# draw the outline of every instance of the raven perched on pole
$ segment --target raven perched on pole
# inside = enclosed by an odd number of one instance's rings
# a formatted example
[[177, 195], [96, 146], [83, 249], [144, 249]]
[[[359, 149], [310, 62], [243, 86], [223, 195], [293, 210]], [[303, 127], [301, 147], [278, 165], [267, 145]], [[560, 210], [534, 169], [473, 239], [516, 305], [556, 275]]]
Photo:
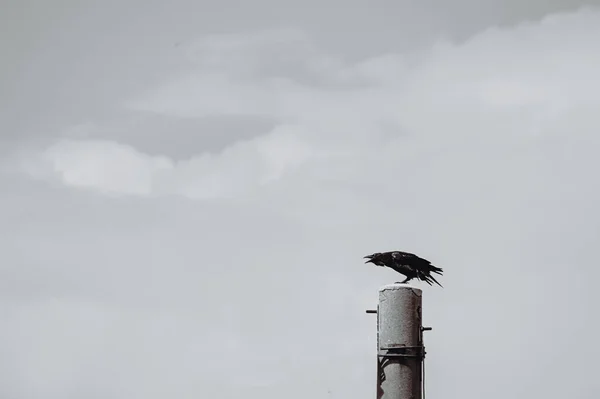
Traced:
[[431, 274], [432, 272], [442, 276], [443, 270], [431, 264], [428, 260], [421, 258], [414, 254], [400, 251], [389, 251], [391, 252], [376, 253], [363, 257], [368, 259], [365, 263], [372, 263], [378, 266], [389, 267], [397, 272], [406, 276], [405, 280], [401, 282], [396, 282], [401, 284], [409, 282], [413, 278], [424, 281], [430, 285], [434, 282], [441, 287], [443, 287]]

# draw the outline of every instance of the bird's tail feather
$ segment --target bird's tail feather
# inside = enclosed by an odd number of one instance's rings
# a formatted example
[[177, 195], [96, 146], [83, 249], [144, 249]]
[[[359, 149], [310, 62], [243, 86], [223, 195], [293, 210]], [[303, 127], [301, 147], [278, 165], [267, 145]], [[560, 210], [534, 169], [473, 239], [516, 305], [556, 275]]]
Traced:
[[[428, 276], [431, 280], [441, 287], [443, 288], [443, 286], [432, 276]], [[431, 286], [431, 283], [430, 284]]]
[[424, 281], [430, 285], [433, 285], [433, 282], [443, 288], [443, 286], [432, 276], [428, 274], [422, 273], [419, 275], [419, 279]]
[[429, 267], [429, 271], [435, 273], [439, 275], [442, 275], [443, 271], [443, 269], [430, 264]]

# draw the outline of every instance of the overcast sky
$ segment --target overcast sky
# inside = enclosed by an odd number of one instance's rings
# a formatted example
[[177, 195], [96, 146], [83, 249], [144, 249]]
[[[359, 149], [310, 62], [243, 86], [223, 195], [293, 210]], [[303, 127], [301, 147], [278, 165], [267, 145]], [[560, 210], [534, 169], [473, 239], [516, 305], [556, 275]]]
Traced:
[[600, 390], [596, 366], [599, 293], [594, 293], [600, 237], [600, 97], [600, 10], [592, 2], [558, 0], [358, 1], [145, 1], [3, 0], [0, 23], [0, 397], [4, 399], [115, 399], [214, 398], [363, 399], [375, 397], [375, 317], [363, 312], [376, 306], [379, 287], [404, 278], [392, 271], [362, 264], [364, 254], [394, 249], [415, 252], [444, 269], [443, 288], [413, 282], [424, 291], [424, 323], [434, 328], [426, 334], [428, 399], [599, 398]]

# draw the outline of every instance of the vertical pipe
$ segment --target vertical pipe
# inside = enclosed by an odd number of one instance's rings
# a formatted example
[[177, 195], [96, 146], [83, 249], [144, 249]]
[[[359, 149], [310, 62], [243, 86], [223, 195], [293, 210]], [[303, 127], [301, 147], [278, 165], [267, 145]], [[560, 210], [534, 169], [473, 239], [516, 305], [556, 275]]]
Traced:
[[422, 290], [405, 284], [391, 284], [383, 287], [379, 290], [378, 319], [378, 399], [422, 399], [422, 364], [424, 353], [422, 334]]

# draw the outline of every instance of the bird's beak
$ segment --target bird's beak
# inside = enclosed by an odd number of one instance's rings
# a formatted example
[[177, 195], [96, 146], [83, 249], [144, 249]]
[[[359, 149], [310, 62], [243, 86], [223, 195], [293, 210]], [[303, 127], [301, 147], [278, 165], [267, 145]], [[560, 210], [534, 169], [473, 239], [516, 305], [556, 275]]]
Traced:
[[364, 259], [368, 259], [365, 263], [365, 264], [371, 262], [372, 262], [373, 255], [368, 255], [364, 257]]

